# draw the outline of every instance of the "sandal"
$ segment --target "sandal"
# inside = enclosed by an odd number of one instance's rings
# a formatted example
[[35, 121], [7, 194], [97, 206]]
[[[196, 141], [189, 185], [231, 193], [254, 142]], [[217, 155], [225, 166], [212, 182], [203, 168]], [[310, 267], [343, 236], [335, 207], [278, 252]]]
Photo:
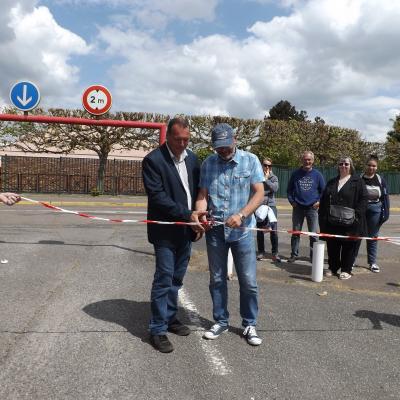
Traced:
[[340, 272], [339, 279], [344, 280], [350, 279], [351, 278], [351, 274], [350, 274], [346, 272], [342, 272], [341, 274]]

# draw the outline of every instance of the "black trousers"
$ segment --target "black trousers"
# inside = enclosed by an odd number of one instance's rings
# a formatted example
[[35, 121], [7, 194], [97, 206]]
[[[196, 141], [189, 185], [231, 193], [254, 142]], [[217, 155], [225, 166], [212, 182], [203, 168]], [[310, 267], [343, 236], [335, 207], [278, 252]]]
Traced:
[[327, 238], [327, 242], [328, 260], [329, 268], [333, 273], [337, 273], [339, 269], [343, 272], [351, 273], [353, 263], [354, 259], [354, 254], [357, 243], [357, 241], [349, 240], [344, 240]]
[[[268, 216], [265, 221], [257, 222], [257, 228], [264, 228], [268, 227], [273, 230], [270, 232], [271, 250], [272, 255], [278, 255], [278, 241], [277, 222], [268, 223]], [[259, 253], [265, 253], [264, 232], [260, 231], [257, 231], [257, 249]], [[270, 206], [274, 213], [277, 218], [277, 210], [276, 206]]]

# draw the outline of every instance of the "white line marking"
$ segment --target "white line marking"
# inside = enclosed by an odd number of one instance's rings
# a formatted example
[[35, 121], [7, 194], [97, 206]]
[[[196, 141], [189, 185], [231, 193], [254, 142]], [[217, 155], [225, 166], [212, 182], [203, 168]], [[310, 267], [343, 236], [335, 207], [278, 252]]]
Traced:
[[206, 358], [210, 365], [213, 373], [217, 375], [224, 376], [232, 373], [226, 361], [223, 356], [218, 350], [218, 349], [212, 346], [211, 342], [206, 340], [202, 338], [204, 330], [201, 326], [201, 322], [199, 317], [199, 313], [194, 303], [190, 299], [186, 292], [182, 288], [179, 292], [179, 300], [188, 313], [190, 321], [192, 322], [192, 324], [199, 328], [195, 333], [198, 338], [203, 351], [206, 356]]

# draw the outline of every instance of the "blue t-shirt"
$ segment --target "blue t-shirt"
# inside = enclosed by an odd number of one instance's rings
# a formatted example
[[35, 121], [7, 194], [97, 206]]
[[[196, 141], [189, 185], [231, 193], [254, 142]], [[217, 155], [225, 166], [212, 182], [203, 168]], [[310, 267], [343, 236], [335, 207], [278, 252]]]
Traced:
[[288, 184], [287, 193], [287, 198], [291, 204], [294, 202], [302, 206], [310, 206], [319, 201], [325, 186], [325, 182], [323, 176], [318, 170], [312, 169], [309, 172], [301, 168], [294, 171], [291, 176]]

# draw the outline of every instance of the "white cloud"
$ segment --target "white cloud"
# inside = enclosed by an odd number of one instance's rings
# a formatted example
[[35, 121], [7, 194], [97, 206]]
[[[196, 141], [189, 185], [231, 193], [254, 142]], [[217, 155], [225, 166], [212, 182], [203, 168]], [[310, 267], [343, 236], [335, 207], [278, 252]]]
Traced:
[[[185, 21], [196, 20], [201, 20], [210, 21], [214, 19], [216, 7], [220, 0], [55, 0], [60, 4], [71, 4], [79, 6], [85, 5], [92, 6], [105, 6], [117, 8], [124, 8], [125, 13], [130, 13], [143, 23], [152, 25], [156, 22], [160, 23], [160, 18], [163, 18], [162, 24], [169, 20], [177, 19]], [[151, 20], [156, 17], [156, 21]]]
[[[49, 95], [49, 101], [57, 99], [59, 105], [80, 107], [73, 86], [82, 84], [73, 56], [99, 51], [94, 57], [108, 57], [107, 64], [114, 63], [107, 73], [115, 85], [110, 87], [113, 94], [114, 110], [122, 110], [196, 114], [205, 113], [261, 118], [278, 100], [287, 99], [300, 110], [307, 110], [310, 117], [320, 116], [331, 124], [358, 129], [369, 140], [383, 140], [391, 125], [390, 120], [400, 108], [399, 77], [400, 64], [398, 39], [400, 35], [400, 2], [388, 0], [281, 0], [279, 4], [289, 8], [289, 16], [274, 17], [271, 21], [256, 21], [249, 27], [247, 38], [243, 39], [216, 34], [199, 37], [184, 44], [177, 44], [167, 28], [163, 40], [154, 27], [168, 28], [175, 20], [196, 21], [196, 31], [202, 32], [198, 20], [214, 21], [217, 6], [226, 7], [229, 0], [57, 0], [67, 4], [108, 5], [115, 7], [115, 13], [110, 13], [110, 26], [101, 23], [97, 36], [100, 45], [94, 50], [81, 37], [61, 27], [46, 7], [39, 7], [39, 1], [19, 1], [3, 0], [0, 18], [0, 75], [5, 78], [0, 83], [0, 98], [7, 98], [12, 83], [21, 78], [29, 78], [38, 82], [41, 89]], [[150, 20], [152, 29], [146, 30], [138, 21]], [[125, 8], [126, 12], [121, 18], [121, 9]], [[222, 21], [217, 18], [215, 29]]]
[[[269, 108], [281, 99], [287, 99], [299, 109], [306, 109], [311, 117], [319, 115], [332, 124], [357, 128], [370, 140], [383, 140], [391, 124], [388, 110], [399, 109], [399, 97], [394, 88], [400, 85], [399, 71], [398, 42], [400, 35], [400, 3], [389, 0], [312, 0], [289, 2], [293, 9], [288, 17], [277, 17], [268, 22], [259, 21], [249, 28], [249, 37], [244, 40], [218, 35], [199, 38], [185, 45], [177, 45], [171, 42], [159, 42], [145, 34], [133, 31], [118, 32], [115, 28], [112, 34], [103, 29], [101, 40], [106, 43], [108, 52], [122, 54], [126, 59], [126, 63], [113, 67], [117, 104], [121, 107], [151, 111], [194, 114], [202, 112], [216, 113], [223, 112], [242, 117], [262, 117]], [[375, 99], [381, 99], [381, 92], [385, 92], [385, 101], [375, 105]], [[116, 39], [120, 35], [122, 40]]]
[[2, 20], [3, 24], [0, 32], [2, 40], [0, 44], [0, 74], [3, 78], [0, 84], [0, 97], [7, 98], [12, 84], [21, 79], [30, 79], [39, 85], [45, 105], [50, 106], [55, 98], [61, 98], [71, 96], [73, 86], [79, 82], [79, 69], [70, 62], [71, 56], [87, 54], [91, 49], [82, 38], [58, 25], [47, 7], [37, 7], [34, 2], [11, 1], [2, 6]]

